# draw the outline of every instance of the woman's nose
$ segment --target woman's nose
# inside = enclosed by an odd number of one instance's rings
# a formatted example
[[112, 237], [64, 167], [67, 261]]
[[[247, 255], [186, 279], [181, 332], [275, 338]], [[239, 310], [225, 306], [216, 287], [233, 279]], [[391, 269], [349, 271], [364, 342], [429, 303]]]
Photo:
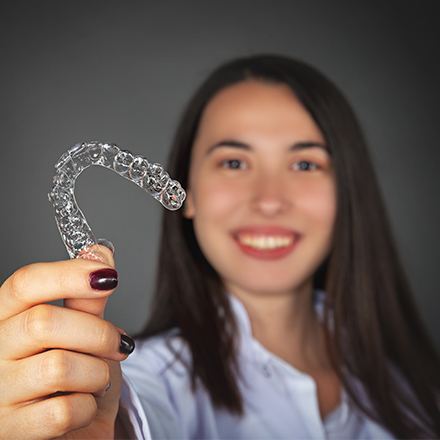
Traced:
[[260, 178], [258, 183], [256, 183], [253, 194], [252, 201], [253, 209], [264, 215], [273, 216], [285, 212], [291, 205], [291, 201], [290, 201], [286, 186], [283, 182], [283, 179], [279, 176], [272, 176], [270, 177]]

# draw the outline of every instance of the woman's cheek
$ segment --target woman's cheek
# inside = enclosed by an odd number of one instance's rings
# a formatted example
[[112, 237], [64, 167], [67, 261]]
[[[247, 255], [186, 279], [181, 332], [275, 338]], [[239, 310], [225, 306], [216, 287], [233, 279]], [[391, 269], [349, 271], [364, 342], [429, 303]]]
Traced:
[[311, 176], [301, 175], [290, 181], [286, 195], [290, 201], [295, 216], [301, 216], [309, 221], [312, 221], [323, 217], [327, 217], [330, 205], [333, 203], [333, 196], [331, 188], [331, 182], [320, 176]]
[[299, 208], [305, 213], [307, 213], [310, 220], [322, 225], [328, 229], [332, 227], [336, 212], [336, 200], [335, 189], [332, 181], [322, 181], [318, 184], [304, 187], [301, 195]]
[[244, 199], [243, 195], [245, 192], [241, 185], [236, 182], [233, 182], [217, 179], [204, 183], [201, 188], [198, 211], [206, 213], [206, 217], [215, 217], [223, 215], [221, 214], [229, 215], [233, 209], [242, 203]]

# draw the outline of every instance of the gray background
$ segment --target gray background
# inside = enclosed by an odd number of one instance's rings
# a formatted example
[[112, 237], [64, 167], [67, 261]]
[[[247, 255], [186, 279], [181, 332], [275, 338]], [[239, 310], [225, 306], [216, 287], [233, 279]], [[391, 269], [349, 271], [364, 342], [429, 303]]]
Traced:
[[[54, 173], [53, 164], [66, 148], [81, 140], [96, 139], [114, 142], [152, 160], [163, 163], [182, 107], [194, 89], [213, 67], [230, 57], [261, 52], [272, 52], [291, 55], [312, 63], [336, 82], [349, 98], [359, 116], [367, 135], [403, 261], [428, 329], [440, 348], [440, 334], [438, 286], [439, 236], [438, 170], [440, 164], [438, 142], [438, 117], [440, 58], [438, 52], [438, 16], [434, 2], [280, 1], [217, 2], [57, 1], [2, 2], [1, 11], [1, 172], [1, 281], [17, 268], [33, 261], [52, 261], [66, 258], [67, 254], [58, 234], [47, 194]], [[83, 173], [77, 183], [77, 199], [98, 237], [106, 237], [116, 244], [120, 286], [108, 304], [106, 317], [132, 333], [140, 329], [145, 321], [154, 276], [161, 206], [133, 184], [102, 168], [94, 167]]]

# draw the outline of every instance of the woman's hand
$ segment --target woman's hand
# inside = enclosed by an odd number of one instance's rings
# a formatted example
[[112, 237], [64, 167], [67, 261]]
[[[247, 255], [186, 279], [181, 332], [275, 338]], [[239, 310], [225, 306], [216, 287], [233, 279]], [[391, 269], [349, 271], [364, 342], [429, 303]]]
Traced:
[[[45, 439], [62, 436], [66, 438], [112, 438], [118, 407], [121, 379], [119, 362], [128, 356], [120, 352], [121, 335], [117, 327], [103, 319], [105, 304], [116, 286], [100, 281], [107, 290], [99, 290], [92, 288], [90, 281], [91, 274], [102, 269], [114, 268], [113, 256], [107, 248], [96, 246], [95, 251], [102, 261], [79, 259], [47, 263], [36, 263], [20, 268], [5, 281], [0, 290], [0, 439]], [[64, 308], [44, 303], [62, 298], [66, 299]], [[111, 382], [111, 388], [105, 392]]]

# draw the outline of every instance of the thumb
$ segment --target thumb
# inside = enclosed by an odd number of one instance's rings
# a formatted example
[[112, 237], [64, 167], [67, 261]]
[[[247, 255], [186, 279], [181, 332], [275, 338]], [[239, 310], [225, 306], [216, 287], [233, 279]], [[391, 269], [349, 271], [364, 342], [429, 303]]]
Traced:
[[[97, 244], [90, 247], [77, 258], [89, 260], [100, 261], [110, 268], [115, 268], [115, 264], [112, 247], [112, 244], [106, 240], [100, 239], [98, 242], [106, 243], [106, 246]], [[103, 318], [106, 304], [109, 297], [104, 298], [88, 299], [64, 299], [64, 306], [73, 309], [90, 313]]]

